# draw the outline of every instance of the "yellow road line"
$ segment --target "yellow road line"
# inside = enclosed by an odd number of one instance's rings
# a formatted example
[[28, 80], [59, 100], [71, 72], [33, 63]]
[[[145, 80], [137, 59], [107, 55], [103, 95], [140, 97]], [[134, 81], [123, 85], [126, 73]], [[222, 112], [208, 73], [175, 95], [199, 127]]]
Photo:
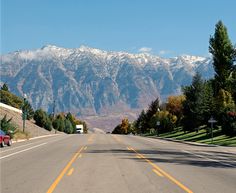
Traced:
[[154, 168], [152, 171], [158, 175], [158, 176], [163, 177], [163, 176], [158, 170]]
[[72, 174], [74, 170], [74, 168], [71, 168], [67, 174], [67, 176], [73, 175]]
[[142, 159], [140, 158], [143, 158], [138, 155], [136, 155], [136, 158]]
[[82, 154], [80, 154], [79, 157], [80, 159], [82, 156]]
[[130, 150], [134, 151], [136, 153], [142, 158], [155, 168], [158, 172], [162, 174], [178, 186], [184, 190], [188, 193], [193, 193], [190, 189], [185, 186], [180, 182], [177, 180], [172, 176], [163, 170], [155, 164], [148, 159], [143, 155], [139, 153], [134, 149], [131, 147], [130, 146]]
[[84, 146], [84, 150], [85, 150], [87, 149], [87, 145], [85, 148]]
[[76, 159], [79, 155], [80, 153], [83, 149], [83, 147], [80, 148], [80, 149], [72, 158], [62, 171], [50, 187], [47, 192], [48, 193], [52, 193], [65, 174], [72, 164]]

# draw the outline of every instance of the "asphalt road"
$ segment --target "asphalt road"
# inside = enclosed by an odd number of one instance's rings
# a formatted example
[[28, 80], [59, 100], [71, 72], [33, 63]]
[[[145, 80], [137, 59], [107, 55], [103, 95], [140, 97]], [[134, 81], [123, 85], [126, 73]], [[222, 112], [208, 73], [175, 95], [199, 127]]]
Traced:
[[5, 147], [1, 149], [0, 160], [1, 177], [0, 182], [1, 193], [106, 193], [179, 193], [183, 192], [208, 193], [234, 193], [236, 189], [236, 153], [235, 148], [212, 147], [183, 144], [156, 139], [145, 138], [136, 136], [123, 136], [107, 134], [89, 134], [87, 135], [61, 135], [17, 143], [10, 147]]

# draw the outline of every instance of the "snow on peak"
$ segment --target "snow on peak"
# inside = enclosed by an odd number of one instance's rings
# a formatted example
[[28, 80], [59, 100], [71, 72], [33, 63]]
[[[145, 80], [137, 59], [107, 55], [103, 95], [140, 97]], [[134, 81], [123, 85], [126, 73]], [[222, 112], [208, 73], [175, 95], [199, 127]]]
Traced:
[[[51, 58], [63, 60], [64, 59], [71, 58], [71, 60], [85, 56], [95, 57], [100, 60], [106, 63], [115, 60], [121, 62], [119, 63], [124, 63], [129, 62], [136, 65], [143, 66], [150, 64], [157, 65], [174, 66], [180, 68], [184, 66], [189, 66], [187, 67], [192, 68], [199, 63], [204, 62], [207, 58], [196, 56], [184, 55], [173, 58], [162, 58], [156, 55], [153, 55], [149, 53], [137, 53], [135, 54], [122, 51], [118, 52], [119, 51], [107, 51], [82, 45], [78, 48], [69, 49], [48, 44], [39, 49], [28, 51], [24, 51], [14, 52], [14, 55], [22, 59], [30, 60], [37, 59], [39, 60], [47, 58]], [[8, 54], [9, 56], [12, 54]]]
[[180, 56], [180, 58], [184, 59], [186, 61], [191, 63], [194, 62], [201, 62], [205, 60], [206, 58], [198, 56], [184, 55]]

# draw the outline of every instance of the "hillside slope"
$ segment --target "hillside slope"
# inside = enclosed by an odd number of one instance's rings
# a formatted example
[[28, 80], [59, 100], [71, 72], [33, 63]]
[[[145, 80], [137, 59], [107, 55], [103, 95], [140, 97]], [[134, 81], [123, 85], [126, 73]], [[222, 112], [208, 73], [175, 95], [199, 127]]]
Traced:
[[[22, 119], [21, 114], [5, 108], [1, 107], [0, 108], [0, 116], [1, 120], [6, 114], [8, 119], [12, 118], [12, 123], [14, 123], [17, 127], [19, 130], [23, 130], [23, 123]], [[29, 133], [29, 137], [35, 137], [39, 136], [52, 134], [56, 132], [54, 130], [50, 132], [51, 131], [48, 131], [43, 128], [36, 126], [32, 120], [30, 121], [26, 120], [26, 124], [25, 131]]]

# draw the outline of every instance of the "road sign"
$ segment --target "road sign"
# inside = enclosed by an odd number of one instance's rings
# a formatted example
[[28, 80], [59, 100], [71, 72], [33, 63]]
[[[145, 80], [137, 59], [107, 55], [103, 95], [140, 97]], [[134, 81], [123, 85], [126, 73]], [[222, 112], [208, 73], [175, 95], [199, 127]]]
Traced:
[[212, 116], [208, 121], [208, 123], [216, 123], [217, 122]]

